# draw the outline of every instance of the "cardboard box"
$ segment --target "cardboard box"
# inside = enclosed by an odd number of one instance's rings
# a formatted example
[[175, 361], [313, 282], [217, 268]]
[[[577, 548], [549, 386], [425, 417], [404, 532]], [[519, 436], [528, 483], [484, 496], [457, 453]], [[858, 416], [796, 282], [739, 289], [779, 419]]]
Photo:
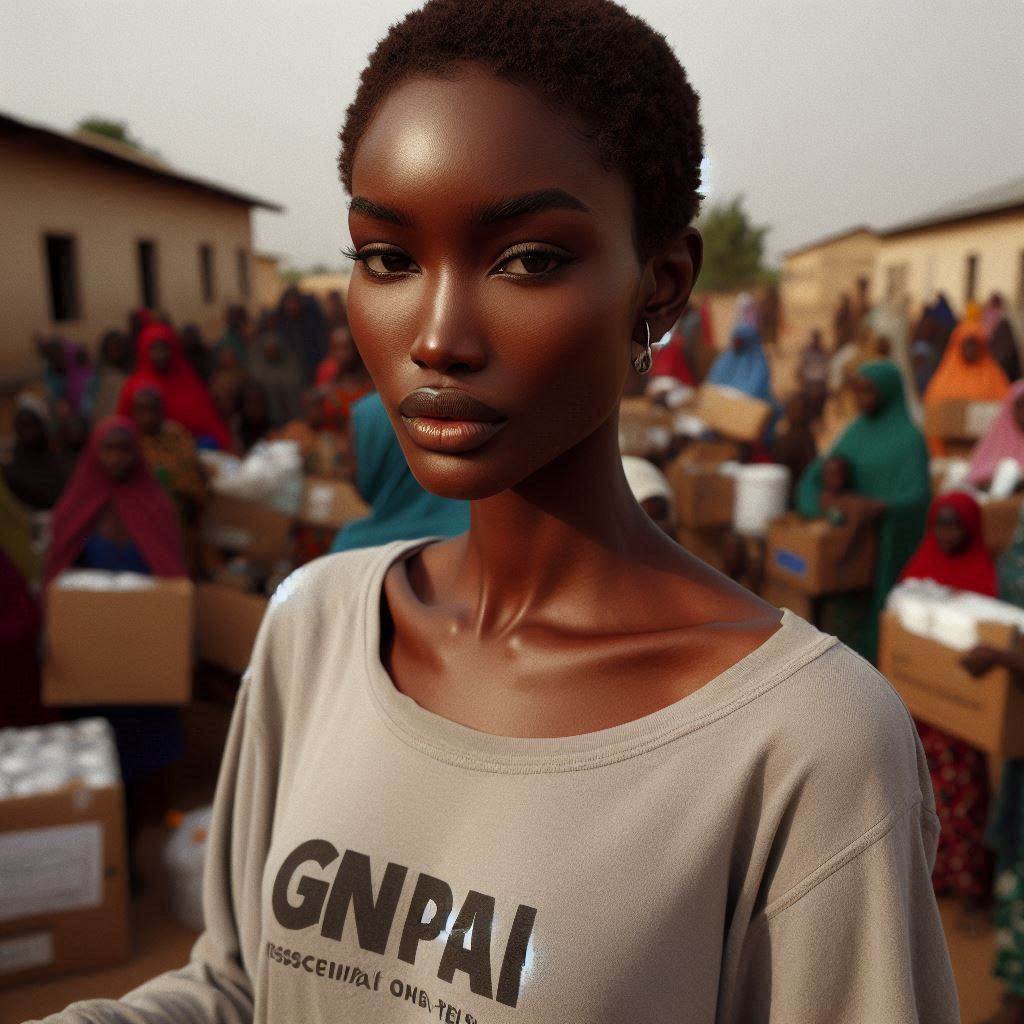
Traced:
[[678, 457], [668, 468], [666, 474], [675, 496], [678, 525], [693, 528], [716, 526], [727, 526], [732, 523], [735, 492], [735, 478], [722, 474], [714, 464], [687, 461]]
[[[905, 629], [896, 613], [883, 612], [880, 624], [879, 666], [915, 716], [966, 741], [998, 758], [1024, 756], [1024, 693], [1005, 670], [997, 668], [976, 679], [960, 666], [961, 652]], [[1000, 648], [1009, 648], [1016, 640], [1015, 628], [1005, 624], [981, 623], [978, 642]]]
[[722, 570], [724, 563], [723, 559], [725, 527], [713, 527], [691, 528], [683, 526], [677, 529], [677, 541], [693, 555], [720, 571]]
[[741, 447], [739, 443], [727, 440], [708, 440], [701, 439], [691, 441], [682, 451], [678, 457], [680, 462], [716, 465], [729, 461], [738, 461], [741, 457]]
[[243, 592], [231, 586], [220, 583], [200, 583], [197, 588], [196, 640], [198, 657], [202, 660], [239, 675], [247, 669], [258, 630], [269, 602], [263, 595]]
[[121, 784], [96, 790], [76, 784], [54, 792], [0, 801], [0, 988], [26, 982], [37, 982], [63, 973], [123, 963], [131, 953], [123, 800]]
[[816, 615], [815, 598], [811, 595], [778, 578], [767, 576], [764, 581], [760, 595], [762, 599], [779, 608], [788, 609], [811, 623], [816, 623]]
[[968, 401], [960, 399], [948, 399], [924, 407], [924, 432], [926, 436], [952, 441], [976, 441], [983, 437], [999, 411], [1001, 403], [991, 402]]
[[146, 705], [183, 705], [191, 699], [194, 631], [194, 585], [187, 579], [155, 579], [150, 587], [137, 590], [72, 590], [53, 585], [48, 594], [42, 697], [44, 704], [52, 706], [82, 706], [98, 704]]
[[350, 482], [320, 477], [307, 477], [299, 520], [306, 524], [316, 526], [325, 526], [337, 529], [349, 522], [370, 515], [371, 509], [359, 495], [354, 485]]
[[1014, 495], [1008, 498], [988, 501], [981, 504], [982, 514], [982, 528], [985, 545], [994, 556], [1004, 552], [1012, 543], [1020, 517], [1021, 508], [1024, 503], [1024, 495]]
[[672, 422], [674, 417], [666, 408], [652, 404], [646, 397], [630, 397], [621, 399], [619, 421], [619, 445], [622, 454], [645, 457], [664, 451], [671, 445], [673, 436]]
[[814, 596], [871, 588], [873, 581], [877, 550], [877, 535], [869, 530], [856, 542], [847, 559], [841, 562], [840, 556], [848, 534], [844, 528], [834, 526], [823, 519], [808, 520], [796, 515], [788, 515], [769, 524], [767, 544], [766, 575]]
[[772, 408], [768, 403], [751, 397], [735, 389], [721, 387], [716, 385], [704, 384], [699, 389], [695, 413], [710, 429], [727, 438], [744, 442], [755, 442], [761, 438], [772, 416]]
[[256, 561], [273, 562], [291, 557], [293, 518], [268, 505], [218, 494], [205, 509], [202, 524], [202, 539], [204, 544], [222, 551], [242, 554]]

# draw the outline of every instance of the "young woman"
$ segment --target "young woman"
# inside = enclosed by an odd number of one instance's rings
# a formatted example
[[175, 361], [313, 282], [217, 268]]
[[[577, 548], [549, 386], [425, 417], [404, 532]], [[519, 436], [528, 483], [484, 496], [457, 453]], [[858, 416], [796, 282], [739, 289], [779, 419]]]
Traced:
[[177, 334], [169, 325], [156, 321], [142, 328], [138, 338], [136, 369], [123, 388], [118, 403], [118, 415], [131, 417], [135, 392], [144, 387], [156, 387], [163, 397], [166, 416], [184, 426], [202, 445], [212, 445], [222, 450], [232, 450], [232, 440], [227, 427], [215, 407], [209, 391], [186, 360]]
[[[930, 498], [929, 460], [923, 435], [911, 420], [904, 401], [903, 379], [898, 366], [886, 360], [863, 365], [852, 383], [860, 414], [832, 447], [811, 465], [796, 488], [796, 508], [804, 517], [824, 516], [833, 508], [858, 526], [878, 530], [878, 551], [874, 587], [868, 601], [861, 600], [858, 594], [827, 598], [825, 611], [830, 629], [871, 661], [877, 653], [878, 619], [888, 594], [923, 537]], [[825, 499], [825, 464], [837, 456], [847, 460], [854, 493], [833, 501]]]
[[371, 58], [342, 133], [341, 175], [352, 196], [349, 221], [357, 264], [347, 302], [353, 332], [415, 476], [430, 492], [471, 501], [471, 529], [455, 539], [402, 541], [316, 560], [281, 587], [263, 626], [237, 708], [218, 791], [206, 881], [206, 929], [188, 965], [115, 1002], [82, 1004], [63, 1021], [247, 1021], [405, 1024], [434, 1018], [468, 1024], [800, 1021], [957, 1021], [955, 988], [929, 878], [938, 827], [922, 751], [902, 702], [869, 665], [801, 620], [766, 605], [686, 553], [649, 519], [629, 492], [618, 448], [617, 404], [628, 374], [649, 367], [649, 344], [677, 321], [701, 264], [701, 238], [689, 225], [696, 211], [702, 144], [696, 97], [665, 39], [609, 0], [433, 0], [391, 30]]
[[974, 487], [986, 488], [990, 485], [1000, 462], [1007, 458], [1013, 459], [1024, 467], [1024, 382], [1019, 381], [1012, 386], [1005, 399], [998, 415], [972, 453], [967, 481]]

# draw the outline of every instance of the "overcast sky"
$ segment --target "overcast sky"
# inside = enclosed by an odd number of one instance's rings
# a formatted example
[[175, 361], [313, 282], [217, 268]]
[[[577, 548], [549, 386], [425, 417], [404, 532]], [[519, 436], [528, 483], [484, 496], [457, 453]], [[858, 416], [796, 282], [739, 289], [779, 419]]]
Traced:
[[[855, 223], [887, 225], [1024, 173], [1024, 0], [745, 0], [701, 0], [628, 0], [627, 6], [667, 36], [701, 96], [710, 167], [706, 188], [712, 201], [743, 192], [755, 220], [770, 225], [770, 256]], [[203, 0], [0, 0], [0, 110], [67, 130], [85, 115], [100, 114], [128, 122], [133, 133], [177, 168], [274, 200], [288, 208], [284, 214], [257, 214], [256, 245], [301, 266], [344, 263], [338, 252], [347, 241], [343, 193], [335, 173], [336, 134], [366, 56], [386, 28], [416, 4], [402, 0], [334, 0], [330, 2]]]

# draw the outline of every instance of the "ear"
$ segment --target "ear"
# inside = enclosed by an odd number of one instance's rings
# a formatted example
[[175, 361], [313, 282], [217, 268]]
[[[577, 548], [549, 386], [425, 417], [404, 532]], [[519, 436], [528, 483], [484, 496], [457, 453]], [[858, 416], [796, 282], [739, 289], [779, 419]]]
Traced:
[[[688, 227], [656, 255], [648, 260], [644, 270], [643, 291], [644, 301], [640, 311], [640, 319], [649, 323], [652, 342], [656, 341], [672, 328], [684, 311], [700, 271], [703, 257], [703, 239], [696, 228]], [[637, 324], [638, 338], [642, 344], [645, 333], [641, 322]]]

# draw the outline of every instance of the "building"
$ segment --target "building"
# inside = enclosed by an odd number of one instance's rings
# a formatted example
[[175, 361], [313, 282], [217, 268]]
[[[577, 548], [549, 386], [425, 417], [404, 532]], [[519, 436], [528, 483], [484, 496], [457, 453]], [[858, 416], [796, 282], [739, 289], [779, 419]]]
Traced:
[[209, 330], [216, 329], [226, 303], [254, 301], [251, 215], [253, 207], [282, 212], [276, 204], [172, 169], [163, 162], [120, 143], [89, 133], [66, 134], [0, 113], [0, 222], [4, 224], [0, 261], [0, 306], [4, 322], [0, 338], [0, 382], [14, 382], [39, 370], [31, 339], [36, 332], [56, 333], [94, 348], [103, 331], [125, 324], [129, 310], [142, 306], [168, 313], [177, 323], [195, 322]]
[[844, 293], [854, 296], [861, 282], [870, 282], [875, 271], [880, 242], [877, 233], [867, 226], [860, 225], [809, 243], [785, 254], [780, 283], [780, 301], [782, 306], [783, 328], [782, 348], [802, 347], [813, 330], [821, 330], [827, 346], [834, 344], [833, 332], [835, 312]]
[[254, 271], [252, 300], [258, 310], [276, 308], [286, 285], [280, 266], [281, 257], [274, 254], [255, 252], [253, 256], [253, 267]]
[[984, 301], [993, 292], [1001, 292], [1005, 300], [1019, 308], [1024, 307], [1024, 178], [1019, 178], [880, 232], [880, 243], [874, 277], [874, 294], [880, 297], [907, 298], [913, 310], [932, 300], [937, 291], [943, 291], [955, 309], [961, 312], [968, 301]]

